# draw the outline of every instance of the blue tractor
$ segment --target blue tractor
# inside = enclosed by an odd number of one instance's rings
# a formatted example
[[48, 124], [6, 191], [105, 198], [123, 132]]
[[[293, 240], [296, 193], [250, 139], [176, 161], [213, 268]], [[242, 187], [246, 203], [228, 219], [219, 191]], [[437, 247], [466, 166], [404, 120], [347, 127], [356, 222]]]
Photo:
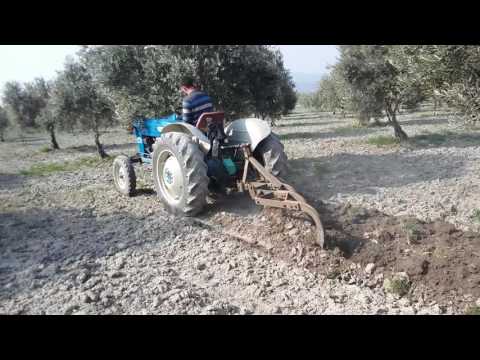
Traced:
[[135, 195], [136, 181], [134, 166], [143, 166], [144, 170], [151, 173], [157, 195], [167, 210], [172, 213], [183, 216], [196, 216], [206, 207], [208, 192], [248, 191], [255, 203], [259, 205], [302, 211], [310, 215], [317, 227], [318, 244], [324, 246], [323, 228], [316, 210], [306, 203], [305, 199], [290, 186], [278, 179], [287, 173], [287, 158], [280, 140], [272, 131], [268, 123], [260, 119], [250, 118], [236, 120], [225, 126], [224, 113], [220, 112], [203, 113], [195, 126], [182, 121], [176, 114], [162, 118], [138, 120], [132, 126], [138, 148], [137, 153], [133, 156], [120, 155], [114, 159], [113, 170], [115, 187], [122, 195], [131, 196]]

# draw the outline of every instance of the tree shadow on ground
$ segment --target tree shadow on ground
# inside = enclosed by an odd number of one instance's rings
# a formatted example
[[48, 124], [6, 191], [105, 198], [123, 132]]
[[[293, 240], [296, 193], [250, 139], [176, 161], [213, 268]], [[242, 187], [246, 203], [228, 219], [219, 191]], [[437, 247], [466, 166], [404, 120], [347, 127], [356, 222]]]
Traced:
[[19, 188], [22, 188], [25, 182], [25, 178], [26, 177], [15, 174], [8, 174], [0, 173], [0, 191], [7, 191]]
[[302, 113], [293, 113], [282, 117], [282, 119], [291, 119], [306, 118], [310, 118], [317, 117], [315, 118], [322, 117], [330, 116], [332, 115], [331, 113], [319, 112], [306, 112]]
[[353, 127], [342, 127], [326, 132], [295, 132], [284, 134], [280, 134], [278, 135], [280, 139], [286, 141], [286, 140], [307, 139], [311, 140], [322, 139], [328, 139], [348, 137], [358, 137], [366, 135], [378, 133], [384, 129], [383, 127], [356, 128]]
[[156, 193], [154, 189], [149, 187], [142, 187], [144, 188], [140, 188], [136, 189], [135, 193], [134, 193], [133, 197], [149, 197], [155, 195], [156, 195]]
[[480, 146], [480, 133], [459, 133], [447, 132], [445, 133], [436, 133], [416, 135], [409, 138], [408, 145], [414, 148], [429, 148], [450, 147], [463, 148], [475, 146]]
[[20, 137], [16, 136], [16, 137], [7, 138], [5, 139], [5, 143], [18, 143], [30, 145], [37, 145], [42, 142], [47, 142], [46, 138], [38, 137], [28, 137], [30, 136]]
[[321, 126], [338, 124], [340, 122], [338, 121], [312, 121], [310, 122], [294, 122], [277, 124], [276, 126], [277, 128], [290, 127], [312, 126]]
[[433, 154], [414, 155], [406, 153], [394, 153], [378, 155], [365, 155], [342, 153], [330, 157], [308, 158], [295, 159], [289, 160], [290, 175], [286, 178], [303, 193], [312, 193], [321, 198], [328, 198], [339, 193], [346, 194], [378, 194], [378, 188], [395, 188], [427, 181], [448, 179], [460, 176], [465, 166], [465, 159], [460, 156], [444, 156]]
[[[25, 293], [44, 286], [52, 282], [69, 283], [79, 288], [83, 283], [74, 279], [80, 272], [86, 271], [93, 276], [101, 276], [103, 271], [94, 272], [101, 265], [96, 262], [97, 259], [113, 256], [125, 248], [119, 244], [127, 244], [129, 249], [144, 246], [147, 242], [158, 241], [158, 238], [146, 236], [161, 225], [155, 216], [140, 220], [124, 212], [117, 212], [107, 216], [97, 217], [88, 210], [57, 208], [48, 209], [32, 208], [27, 211], [0, 213], [0, 300], [4, 300], [21, 293]], [[82, 268], [64, 269], [78, 262]]]
[[441, 125], [448, 124], [448, 119], [442, 118], [426, 118], [424, 119], [420, 119], [400, 120], [399, 122], [401, 126], [405, 126], [424, 125]]

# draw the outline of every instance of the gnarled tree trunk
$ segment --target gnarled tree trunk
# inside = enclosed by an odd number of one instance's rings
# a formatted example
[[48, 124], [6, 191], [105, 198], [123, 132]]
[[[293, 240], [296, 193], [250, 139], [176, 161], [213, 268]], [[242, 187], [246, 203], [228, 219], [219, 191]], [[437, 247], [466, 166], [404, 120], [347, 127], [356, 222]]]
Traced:
[[55, 130], [53, 125], [49, 125], [47, 128], [48, 132], [49, 132], [52, 146], [54, 150], [60, 149], [59, 148], [59, 146], [56, 140]]
[[396, 115], [398, 108], [398, 104], [393, 110], [391, 106], [387, 106], [387, 112], [386, 110], [388, 121], [389, 119], [390, 126], [391, 124], [394, 129], [394, 133], [395, 137], [399, 139], [400, 141], [404, 141], [408, 140], [408, 136], [401, 127], [397, 120]]
[[97, 148], [98, 153], [102, 159], [103, 159], [109, 156], [108, 155], [105, 151], [103, 146], [100, 142], [99, 137], [100, 139], [100, 135], [98, 131], [99, 130], [95, 131], [95, 144]]

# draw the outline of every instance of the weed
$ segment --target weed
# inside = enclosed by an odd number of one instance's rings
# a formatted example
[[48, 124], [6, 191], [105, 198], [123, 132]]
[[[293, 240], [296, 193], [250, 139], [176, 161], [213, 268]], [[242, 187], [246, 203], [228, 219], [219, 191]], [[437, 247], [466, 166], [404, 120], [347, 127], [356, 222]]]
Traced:
[[400, 140], [391, 136], [388, 136], [381, 135], [377, 136], [371, 137], [367, 139], [367, 144], [372, 145], [374, 145], [378, 147], [384, 147], [395, 146], [400, 144]]
[[404, 296], [410, 291], [411, 283], [408, 277], [405, 273], [400, 273], [389, 279], [385, 279], [384, 284], [384, 288], [386, 292], [396, 295], [400, 297]]
[[474, 305], [470, 307], [465, 311], [465, 315], [480, 315], [480, 306]]
[[403, 228], [403, 230], [407, 238], [407, 240], [409, 244], [414, 243], [420, 240], [421, 235], [421, 231], [419, 226], [416, 220], [407, 220], [402, 224]]
[[52, 149], [48, 146], [42, 146], [44, 147], [40, 148], [39, 152], [42, 153], [47, 153], [52, 151]]
[[480, 223], [480, 209], [475, 209], [473, 212], [473, 213], [470, 218], [474, 221]]

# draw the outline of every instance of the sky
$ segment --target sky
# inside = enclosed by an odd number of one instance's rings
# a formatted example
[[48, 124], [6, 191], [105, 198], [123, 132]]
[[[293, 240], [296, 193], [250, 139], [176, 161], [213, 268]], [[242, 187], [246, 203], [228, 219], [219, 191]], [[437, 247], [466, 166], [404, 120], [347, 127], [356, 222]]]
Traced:
[[339, 54], [335, 45], [278, 45], [283, 54], [286, 67], [290, 69], [292, 73], [313, 74], [319, 74], [321, 75], [327, 72], [327, 66], [335, 63]]
[[0, 87], [3, 87], [5, 82], [15, 80], [22, 82], [30, 81], [37, 77], [43, 77], [47, 79], [53, 78], [56, 74], [56, 70], [61, 70], [65, 61], [66, 55], [74, 55], [79, 48], [77, 45], [0, 45]]
[[[67, 55], [74, 55], [79, 47], [75, 45], [0, 45], [0, 87], [3, 87], [4, 83], [8, 81], [15, 80], [22, 82], [30, 81], [37, 77], [43, 77], [47, 79], [53, 78], [56, 74], [56, 70], [61, 70]], [[335, 45], [278, 45], [284, 56], [284, 60], [286, 67], [290, 69], [293, 74], [322, 74], [326, 72], [326, 67], [336, 62], [337, 51]]]

